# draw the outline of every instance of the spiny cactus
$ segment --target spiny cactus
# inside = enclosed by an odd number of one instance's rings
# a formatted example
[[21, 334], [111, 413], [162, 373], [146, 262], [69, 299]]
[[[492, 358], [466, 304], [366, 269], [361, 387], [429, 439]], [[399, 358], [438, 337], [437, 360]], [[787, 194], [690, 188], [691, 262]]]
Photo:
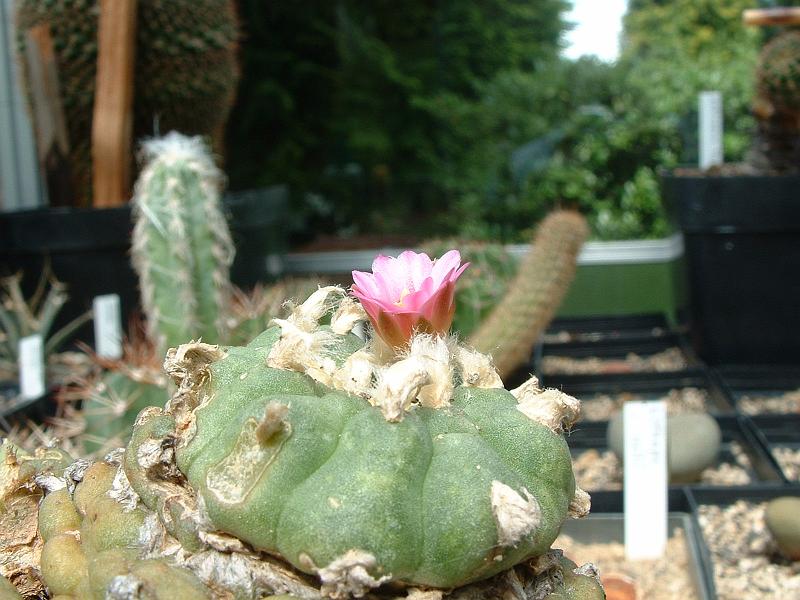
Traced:
[[520, 263], [515, 277], [508, 287], [508, 291], [501, 301], [468, 339], [469, 344], [478, 350], [492, 355], [498, 371], [504, 378], [528, 360], [533, 346], [550, 321], [567, 291], [575, 273], [577, 256], [589, 232], [585, 219], [575, 211], [559, 210], [550, 214], [539, 224], [530, 250]]
[[431, 256], [440, 256], [448, 249], [458, 247], [463, 259], [470, 263], [470, 267], [462, 276], [456, 289], [456, 309], [452, 329], [466, 339], [490, 313], [493, 308], [502, 300], [508, 288], [509, 283], [517, 271], [517, 263], [513, 256], [500, 244], [493, 243], [467, 242], [452, 239], [428, 241], [422, 245], [422, 250]]
[[[127, 450], [89, 467], [85, 460], [66, 466], [60, 456], [36, 457], [7, 448], [0, 478], [5, 505], [14, 500], [17, 520], [34, 525], [13, 549], [0, 536], [0, 563], [11, 581], [21, 580], [21, 574], [41, 574], [40, 587], [69, 598], [260, 598], [270, 594], [302, 600], [337, 599], [495, 600], [502, 597], [599, 600], [605, 597], [590, 570], [576, 568], [548, 549], [565, 518], [588, 513], [588, 496], [575, 487], [569, 450], [561, 432], [577, 418], [580, 403], [556, 390], [539, 390], [535, 378], [512, 392], [506, 391], [489, 358], [458, 344], [453, 337], [413, 335], [405, 352], [389, 353], [376, 340], [366, 345], [350, 331], [367, 315], [338, 288], [323, 288], [245, 347], [220, 347], [193, 341], [170, 351], [164, 366], [178, 388], [165, 408], [149, 408], [139, 415]], [[22, 560], [11, 560], [12, 551], [21, 552]]]
[[[233, 102], [239, 75], [236, 53], [238, 26], [233, 0], [140, 0], [137, 4], [137, 30], [134, 87], [134, 140], [162, 131], [178, 130], [190, 135], [219, 136]], [[52, 37], [69, 140], [73, 183], [83, 205], [90, 204], [91, 170], [90, 145], [97, 57], [97, 28], [99, 9], [98, 0], [19, 0], [17, 12], [18, 42], [23, 65], [26, 45], [25, 31], [40, 24], [48, 26]]]
[[315, 277], [288, 277], [268, 285], [260, 284], [246, 292], [234, 287], [233, 299], [228, 316], [226, 345], [244, 345], [269, 326], [273, 318], [282, 318], [287, 316], [292, 306], [292, 302], [297, 302], [307, 297], [321, 285], [320, 280]]
[[222, 177], [200, 137], [189, 138], [173, 132], [162, 138], [146, 142], [143, 149], [147, 163], [136, 184], [134, 200], [134, 227], [132, 247], [132, 261], [139, 278], [142, 302], [149, 335], [162, 355], [169, 348], [200, 337], [209, 342], [217, 342], [224, 338], [226, 324], [223, 316], [230, 303], [231, 288], [229, 270], [235, 253], [227, 225], [221, 209], [219, 188]]
[[22, 274], [17, 274], [0, 279], [0, 380], [12, 380], [17, 376], [18, 366], [18, 345], [21, 338], [35, 334], [41, 334], [44, 345], [44, 359], [47, 365], [49, 379], [61, 382], [71, 368], [80, 366], [73, 359], [72, 353], [65, 357], [66, 361], [59, 358], [56, 353], [73, 333], [92, 318], [91, 312], [85, 312], [55, 332], [51, 331], [55, 320], [60, 310], [68, 298], [65, 285], [53, 278], [48, 269], [44, 268], [37, 289], [31, 297], [26, 299], [22, 289]]
[[759, 61], [757, 72], [757, 95], [753, 110], [758, 122], [758, 133], [755, 151], [757, 165], [778, 172], [797, 172], [800, 168], [800, 30], [788, 30], [778, 35], [763, 48]]

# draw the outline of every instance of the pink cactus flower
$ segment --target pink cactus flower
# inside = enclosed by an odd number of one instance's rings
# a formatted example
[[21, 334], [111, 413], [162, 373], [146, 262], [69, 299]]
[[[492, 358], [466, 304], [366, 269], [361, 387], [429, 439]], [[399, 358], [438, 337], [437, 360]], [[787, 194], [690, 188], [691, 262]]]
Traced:
[[451, 325], [455, 309], [454, 294], [455, 282], [470, 264], [461, 265], [460, 252], [451, 249], [440, 258], [433, 260], [426, 254], [406, 250], [396, 258], [380, 255], [373, 261], [372, 273], [352, 271], [354, 283], [351, 289], [366, 311], [378, 335], [391, 346], [398, 348], [406, 344], [414, 331], [444, 334]]

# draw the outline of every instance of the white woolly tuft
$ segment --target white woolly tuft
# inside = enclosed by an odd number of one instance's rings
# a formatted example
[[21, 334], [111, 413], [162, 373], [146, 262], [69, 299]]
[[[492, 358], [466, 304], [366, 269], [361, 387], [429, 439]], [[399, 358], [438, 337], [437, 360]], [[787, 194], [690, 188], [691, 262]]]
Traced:
[[533, 377], [511, 392], [518, 401], [517, 409], [529, 418], [550, 428], [556, 433], [560, 433], [569, 428], [577, 421], [580, 415], [580, 401], [556, 389], [551, 388], [543, 390], [539, 388], [538, 378]]
[[498, 544], [505, 547], [515, 546], [524, 538], [532, 534], [541, 523], [541, 509], [538, 502], [526, 488], [521, 489], [525, 498], [509, 486], [496, 480], [491, 483], [491, 498], [492, 510], [495, 518], [498, 536]]
[[207, 145], [201, 136], [195, 136], [191, 137], [172, 131], [161, 137], [148, 139], [142, 143], [141, 152], [142, 159], [148, 161], [162, 160], [169, 164], [178, 161], [192, 161], [207, 167], [208, 172], [218, 172], [209, 154]]
[[423, 406], [434, 408], [444, 407], [449, 405], [453, 395], [453, 359], [455, 352], [455, 338], [446, 338], [441, 336], [420, 334], [412, 337], [408, 358], [415, 358], [424, 363], [430, 377], [430, 383], [419, 390], [418, 398]]

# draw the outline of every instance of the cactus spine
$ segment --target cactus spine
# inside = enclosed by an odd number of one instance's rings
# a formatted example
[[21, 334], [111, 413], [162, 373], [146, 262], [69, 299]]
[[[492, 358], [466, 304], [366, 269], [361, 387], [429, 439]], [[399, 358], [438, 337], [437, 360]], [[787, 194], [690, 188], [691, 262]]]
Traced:
[[577, 256], [589, 232], [585, 219], [575, 211], [559, 210], [547, 216], [540, 224], [534, 237], [532, 248], [520, 263], [516, 277], [509, 285], [509, 291], [478, 329], [468, 338], [468, 343], [481, 352], [491, 354], [498, 371], [503, 378], [528, 360], [531, 349], [550, 321], [567, 291], [575, 274]]
[[143, 149], [148, 162], [137, 181], [134, 199], [134, 228], [132, 250], [133, 264], [139, 276], [143, 309], [147, 319], [148, 334], [162, 355], [169, 348], [194, 339], [216, 342], [223, 338], [226, 326], [223, 316], [229, 305], [231, 289], [229, 271], [234, 255], [233, 244], [220, 206], [219, 189], [222, 178], [201, 138], [188, 138], [174, 132], [163, 138], [147, 142]]
[[789, 30], [780, 34], [768, 43], [762, 50], [757, 71], [757, 95], [753, 110], [758, 122], [758, 132], [755, 151], [755, 161], [757, 166], [779, 172], [797, 172], [800, 168], [800, 30]]

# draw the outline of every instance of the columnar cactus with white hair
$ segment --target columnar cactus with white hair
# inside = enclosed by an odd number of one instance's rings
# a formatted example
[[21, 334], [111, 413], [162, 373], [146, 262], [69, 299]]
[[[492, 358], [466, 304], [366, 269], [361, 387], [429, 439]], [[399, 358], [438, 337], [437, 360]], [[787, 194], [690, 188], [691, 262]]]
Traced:
[[[558, 391], [540, 389], [535, 378], [508, 392], [487, 356], [461, 345], [447, 333], [453, 313], [453, 286], [464, 267], [455, 251], [434, 262], [410, 251], [397, 258], [378, 257], [372, 273], [356, 273], [353, 291], [361, 305], [337, 287], [323, 287], [244, 347], [222, 347], [197, 341], [169, 350], [164, 367], [178, 389], [165, 407], [140, 412], [127, 449], [95, 464], [32, 466], [33, 457], [14, 456], [10, 463], [13, 494], [46, 494], [39, 510], [43, 585], [67, 598], [257, 598], [334, 599], [495, 600], [499, 598], [597, 600], [605, 597], [590, 568], [578, 568], [549, 549], [565, 519], [587, 515], [590, 498], [575, 485], [569, 450], [562, 434], [578, 417], [580, 402]], [[356, 324], [369, 320], [375, 329], [366, 342], [352, 332]], [[0, 545], [0, 566], [9, 551]]]

